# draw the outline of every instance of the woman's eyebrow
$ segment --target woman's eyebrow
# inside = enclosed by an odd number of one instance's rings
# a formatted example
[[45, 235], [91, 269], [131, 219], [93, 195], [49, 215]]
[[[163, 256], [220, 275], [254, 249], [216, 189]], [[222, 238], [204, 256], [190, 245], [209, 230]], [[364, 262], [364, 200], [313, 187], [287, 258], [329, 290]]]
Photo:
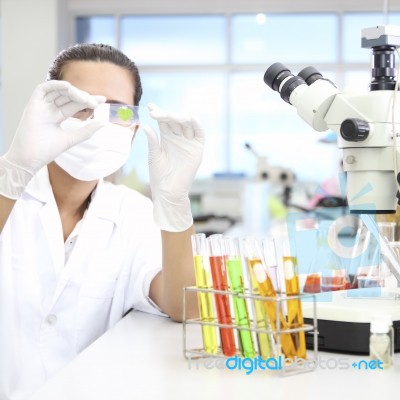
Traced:
[[107, 99], [106, 102], [106, 103], [113, 104], [118, 104], [125, 105], [126, 103], [116, 100], [111, 99]]

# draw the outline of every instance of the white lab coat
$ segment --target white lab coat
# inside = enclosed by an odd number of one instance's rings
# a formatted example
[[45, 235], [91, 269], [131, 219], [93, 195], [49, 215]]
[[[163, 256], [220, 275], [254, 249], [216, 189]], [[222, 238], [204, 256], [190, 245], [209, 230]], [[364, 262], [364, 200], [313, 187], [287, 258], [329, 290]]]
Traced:
[[[151, 201], [133, 190], [100, 181], [87, 212], [68, 240], [64, 243], [60, 218], [48, 178], [47, 168], [43, 168], [33, 179], [22, 196], [17, 202], [0, 237], [0, 400], [8, 399], [17, 400], [25, 398], [119, 320], [131, 308], [162, 314], [149, 302], [148, 295], [150, 282], [161, 268], [161, 247], [160, 232], [153, 223]], [[65, 264], [66, 255], [70, 256]]]

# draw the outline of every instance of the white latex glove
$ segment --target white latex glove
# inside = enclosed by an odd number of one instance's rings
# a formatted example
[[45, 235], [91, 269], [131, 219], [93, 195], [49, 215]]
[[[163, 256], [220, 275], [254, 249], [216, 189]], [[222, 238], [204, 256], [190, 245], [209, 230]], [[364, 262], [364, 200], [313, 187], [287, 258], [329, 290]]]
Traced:
[[72, 86], [68, 81], [46, 81], [36, 87], [24, 111], [12, 143], [8, 151], [0, 160], [0, 194], [11, 199], [17, 199], [21, 195], [29, 181], [38, 170], [53, 160], [60, 154], [76, 144], [87, 139], [103, 125], [97, 121], [91, 121], [81, 129], [67, 132], [60, 127], [60, 123], [67, 118], [72, 116], [79, 111], [86, 108], [95, 108], [106, 101], [105, 96], [93, 96]]
[[150, 102], [148, 106], [150, 116], [158, 122], [160, 133], [160, 139], [151, 127], [147, 126], [142, 127], [148, 138], [149, 156], [149, 173], [154, 209], [154, 215], [155, 221], [162, 230], [173, 232], [180, 232], [189, 228], [193, 223], [193, 219], [190, 206], [189, 191], [196, 173], [201, 162], [204, 144], [204, 136], [203, 131], [197, 121], [190, 117], [166, 112]]

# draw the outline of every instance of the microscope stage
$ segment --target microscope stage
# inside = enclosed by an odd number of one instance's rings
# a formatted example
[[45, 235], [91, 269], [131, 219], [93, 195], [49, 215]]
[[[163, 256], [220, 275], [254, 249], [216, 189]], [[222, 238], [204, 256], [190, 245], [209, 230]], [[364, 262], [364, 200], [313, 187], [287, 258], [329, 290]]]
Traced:
[[[366, 289], [358, 289], [320, 293], [316, 294], [316, 315], [318, 327], [318, 349], [324, 351], [330, 351], [342, 353], [361, 354], [369, 354], [370, 321], [387, 315], [393, 322], [395, 351], [400, 351], [400, 289], [368, 288]], [[304, 323], [313, 324], [313, 301], [306, 299], [303, 303], [303, 311]], [[314, 337], [312, 332], [306, 334], [307, 346], [312, 349]]]

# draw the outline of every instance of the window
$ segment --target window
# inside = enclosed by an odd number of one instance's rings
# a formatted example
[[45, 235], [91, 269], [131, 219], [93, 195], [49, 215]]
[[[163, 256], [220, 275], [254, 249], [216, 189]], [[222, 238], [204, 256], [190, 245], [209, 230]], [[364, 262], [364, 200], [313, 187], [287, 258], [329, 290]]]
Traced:
[[[258, 14], [236, 15], [232, 17], [232, 61], [236, 64], [261, 63], [272, 63], [278, 60], [284, 63], [306, 63], [335, 62], [337, 58], [338, 17], [334, 14], [286, 14]], [[315, 32], [323, 33], [317, 36]]]
[[220, 16], [122, 16], [120, 22], [121, 38], [120, 49], [141, 65], [188, 65], [223, 64], [227, 61], [226, 34], [226, 19]]
[[[200, 71], [161, 72], [152, 72], [142, 72], [142, 83], [144, 90], [142, 102], [141, 121], [151, 125], [155, 123], [149, 120], [144, 106], [150, 102], [154, 102], [166, 109], [194, 115], [206, 131], [207, 140], [205, 152], [207, 156], [201, 166], [198, 173], [204, 176], [209, 176], [212, 172], [225, 170], [227, 153], [224, 149], [226, 144], [226, 138], [224, 134], [226, 130], [225, 119], [220, 117], [226, 115], [227, 106], [225, 100], [227, 89], [223, 72], [210, 72], [206, 74]], [[146, 159], [147, 153], [143, 149], [143, 164], [147, 167]]]
[[362, 29], [379, 25], [400, 25], [400, 13], [391, 13], [386, 24], [384, 20], [383, 21], [382, 14], [376, 13], [348, 13], [343, 16], [343, 61], [351, 63], [359, 62], [364, 63], [370, 61], [370, 51], [361, 47], [361, 33]]
[[117, 46], [116, 33], [116, 27], [114, 18], [111, 16], [94, 16], [90, 17], [78, 17], [76, 20], [76, 41], [79, 43], [86, 43], [95, 42], [102, 43], [114, 46]]
[[[316, 132], [298, 116], [295, 108], [282, 101], [279, 95], [264, 84], [263, 76], [268, 66], [275, 62], [284, 62], [296, 75], [304, 66], [313, 65], [342, 90], [367, 91], [370, 79], [370, 54], [360, 46], [360, 33], [362, 28], [384, 23], [380, 13], [347, 13], [323, 12], [317, 13], [220, 14], [172, 15], [125, 15], [77, 17], [76, 35], [77, 41], [104, 41], [117, 46], [137, 63], [141, 73], [144, 92], [140, 112], [142, 124], [156, 125], [147, 116], [146, 103], [152, 102], [168, 110], [190, 113], [199, 119], [207, 135], [205, 158], [197, 177], [208, 177], [217, 172], [243, 172], [251, 176], [255, 171], [256, 158], [244, 146], [248, 143], [273, 165], [292, 168], [300, 180], [317, 182], [325, 179], [337, 170], [340, 154], [335, 144], [325, 144], [320, 141], [326, 134]], [[128, 169], [134, 166], [141, 179], [147, 179], [147, 145], [144, 135], [137, 135]], [[389, 24], [400, 24], [400, 13], [390, 13]]]

